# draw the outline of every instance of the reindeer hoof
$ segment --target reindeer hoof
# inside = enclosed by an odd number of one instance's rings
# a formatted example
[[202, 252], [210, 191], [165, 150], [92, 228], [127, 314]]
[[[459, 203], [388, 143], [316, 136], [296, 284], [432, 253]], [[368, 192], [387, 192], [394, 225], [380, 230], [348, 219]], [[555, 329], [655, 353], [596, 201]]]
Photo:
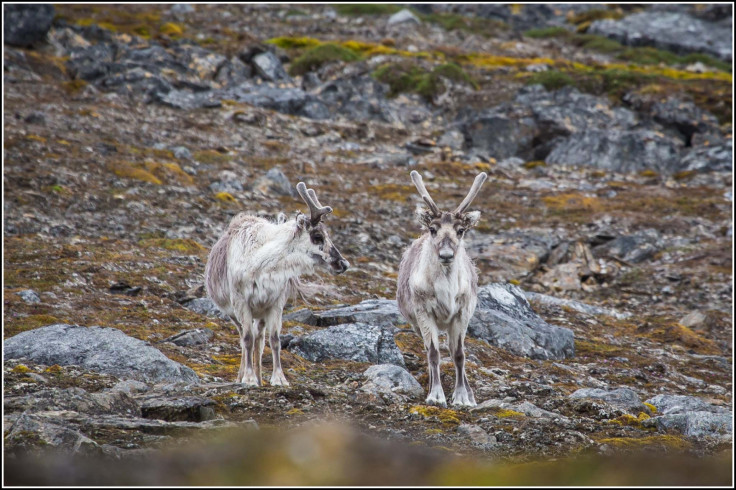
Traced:
[[460, 406], [473, 407], [477, 405], [473, 395], [465, 391], [460, 392], [453, 393], [453, 397], [452, 404], [454, 406]]
[[429, 405], [435, 405], [440, 406], [445, 408], [447, 407], [447, 403], [445, 397], [434, 396], [430, 395], [431, 396], [428, 396], [425, 402]]
[[270, 385], [273, 386], [289, 386], [290, 384], [286, 379], [282, 372], [280, 375], [273, 375], [270, 380]]
[[246, 374], [243, 378], [242, 383], [243, 385], [248, 386], [261, 386], [260, 382], [255, 375], [248, 375]]

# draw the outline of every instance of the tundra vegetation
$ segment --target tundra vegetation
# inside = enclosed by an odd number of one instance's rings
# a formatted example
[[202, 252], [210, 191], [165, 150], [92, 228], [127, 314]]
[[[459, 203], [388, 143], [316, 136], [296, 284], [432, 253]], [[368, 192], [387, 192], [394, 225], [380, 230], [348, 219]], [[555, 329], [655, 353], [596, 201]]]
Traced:
[[[732, 250], [733, 234], [731, 5], [578, 5], [504, 4], [419, 6], [408, 21], [389, 23], [400, 5], [61, 5], [25, 5], [33, 22], [7, 22], [4, 31], [4, 329], [4, 453], [7, 484], [186, 485], [426, 484], [485, 485], [729, 485], [732, 466]], [[275, 222], [305, 210], [294, 184], [304, 181], [334, 210], [327, 223], [331, 238], [352, 265], [345, 274], [304, 276], [340, 294], [286, 301], [281, 324], [280, 363], [289, 386], [248, 387], [236, 382], [242, 358], [238, 331], [205, 296], [204, 277], [208, 254], [238, 212]], [[479, 302], [465, 338], [465, 372], [476, 407], [426, 405], [430, 377], [424, 345], [393, 304], [401, 255], [420, 234], [413, 212], [424, 203], [406, 177], [418, 170], [439, 209], [454, 209], [479, 171], [490, 176], [471, 206], [484, 217], [463, 241], [478, 270]], [[435, 379], [447, 395], [455, 388], [456, 368], [442, 342]], [[631, 45], [645, 20], [650, 46]], [[273, 373], [273, 351], [265, 345], [262, 371]], [[165, 382], [151, 378], [155, 365], [170, 367]], [[46, 343], [22, 341], [44, 335]]]

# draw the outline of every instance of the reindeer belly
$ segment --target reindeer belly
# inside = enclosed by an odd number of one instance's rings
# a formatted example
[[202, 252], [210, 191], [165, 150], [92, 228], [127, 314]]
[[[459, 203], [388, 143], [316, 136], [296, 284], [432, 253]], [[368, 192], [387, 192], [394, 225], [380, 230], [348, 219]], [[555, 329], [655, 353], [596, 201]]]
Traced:
[[435, 284], [434, 293], [428, 296], [426, 306], [429, 313], [434, 319], [437, 326], [440, 330], [447, 330], [461, 318], [467, 317], [466, 311], [468, 306], [467, 298], [467, 294], [445, 281], [439, 281]]
[[272, 276], [260, 275], [256, 278], [247, 278], [243, 281], [244, 285], [243, 291], [244, 295], [247, 299], [247, 304], [255, 318], [260, 318], [266, 314], [274, 307], [281, 306], [283, 302], [283, 298], [286, 292], [287, 286], [286, 281]]

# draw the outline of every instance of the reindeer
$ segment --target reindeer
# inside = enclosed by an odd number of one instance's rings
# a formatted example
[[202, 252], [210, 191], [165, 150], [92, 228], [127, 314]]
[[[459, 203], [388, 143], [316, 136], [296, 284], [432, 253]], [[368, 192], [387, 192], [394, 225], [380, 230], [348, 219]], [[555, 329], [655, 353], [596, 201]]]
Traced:
[[349, 265], [329, 238], [327, 230], [321, 219], [333, 210], [330, 206], [321, 206], [314, 191], [301, 182], [296, 187], [299, 194], [309, 207], [310, 217], [298, 212], [295, 219], [287, 221], [284, 214], [280, 213], [276, 223], [257, 217], [241, 213], [233, 217], [227, 229], [213, 247], [209, 255], [205, 270], [205, 283], [208, 296], [234, 323], [239, 333], [242, 352], [237, 382], [247, 385], [261, 386], [261, 363], [265, 342], [264, 334], [268, 332], [273, 361], [273, 371], [269, 382], [273, 386], [289, 386], [280, 363], [280, 334], [283, 308], [289, 297], [298, 294], [303, 297], [314, 289], [298, 280], [301, 274], [311, 272], [315, 265], [321, 265], [335, 274], [345, 273]]
[[454, 362], [456, 378], [452, 404], [462, 406], [475, 406], [476, 402], [465, 373], [464, 340], [469, 321], [475, 310], [477, 302], [477, 272], [464, 247], [463, 238], [466, 232], [479, 222], [480, 211], [465, 212], [478, 193], [488, 174], [481, 172], [476, 178], [468, 194], [459, 206], [452, 212], [441, 211], [429, 195], [418, 172], [412, 171], [410, 177], [429, 209], [417, 210], [417, 217], [425, 232], [404, 252], [399, 268], [397, 298], [399, 310], [415, 332], [422, 336], [427, 353], [429, 373], [429, 392], [426, 400], [427, 404], [447, 405], [440, 379], [439, 332], [446, 332], [449, 350]]

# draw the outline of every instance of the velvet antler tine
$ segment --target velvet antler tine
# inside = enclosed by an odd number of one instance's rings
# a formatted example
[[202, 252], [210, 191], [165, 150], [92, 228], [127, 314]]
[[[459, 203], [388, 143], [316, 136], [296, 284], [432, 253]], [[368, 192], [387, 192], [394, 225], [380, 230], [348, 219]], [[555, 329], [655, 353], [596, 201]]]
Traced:
[[457, 215], [463, 213], [468, 207], [472, 202], [477, 195], [481, 187], [487, 178], [487, 174], [485, 172], [481, 172], [481, 173], [477, 175], [471, 188], [469, 192], [465, 198], [453, 213]]
[[413, 170], [410, 175], [413, 182], [418, 191], [422, 198], [435, 216], [439, 216], [441, 213], [439, 209], [435, 203], [430, 196], [423, 183], [422, 177], [417, 171]]

